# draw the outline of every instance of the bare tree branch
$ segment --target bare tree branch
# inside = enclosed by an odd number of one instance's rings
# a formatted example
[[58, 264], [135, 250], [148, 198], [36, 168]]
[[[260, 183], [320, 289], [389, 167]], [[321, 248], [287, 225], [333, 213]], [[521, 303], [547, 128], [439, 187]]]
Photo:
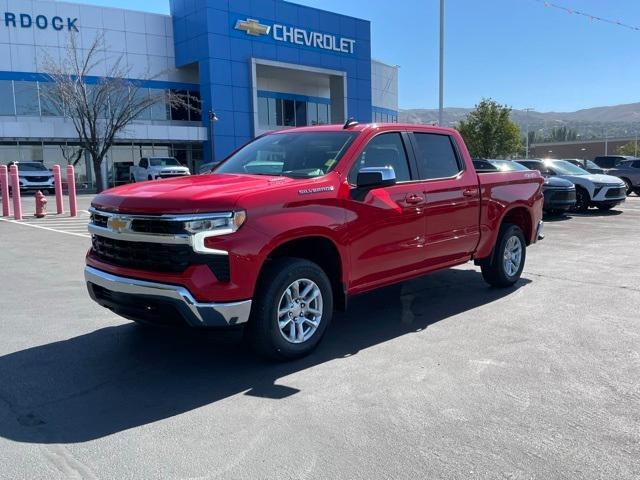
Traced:
[[[89, 153], [92, 159], [98, 192], [102, 189], [102, 175], [101, 166], [107, 154], [119, 135], [122, 135], [128, 126], [155, 105], [164, 104], [173, 109], [183, 109], [187, 111], [201, 111], [194, 97], [169, 91], [162, 95], [151, 95], [148, 89], [143, 87], [145, 81], [155, 78], [148, 75], [144, 78], [130, 81], [130, 69], [125, 65], [123, 53], [112, 59], [107, 59], [104, 32], [98, 34], [88, 50], [84, 53], [78, 44], [78, 34], [70, 34], [64, 60], [55, 63], [49, 56], [45, 58], [44, 69], [51, 84], [50, 88], [42, 89], [42, 95], [56, 108], [70, 119], [76, 131], [81, 149]], [[98, 78], [94, 72], [107, 60], [106, 74]]]

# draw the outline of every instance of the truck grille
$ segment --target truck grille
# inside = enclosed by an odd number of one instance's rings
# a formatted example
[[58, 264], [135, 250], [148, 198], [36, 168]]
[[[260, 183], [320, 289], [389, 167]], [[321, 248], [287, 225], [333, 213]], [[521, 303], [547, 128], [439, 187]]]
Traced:
[[111, 239], [94, 235], [92, 240], [93, 250], [100, 259], [108, 263], [124, 267], [161, 272], [171, 272], [180, 273], [188, 268], [192, 250], [189, 245], [173, 245], [123, 241]]
[[220, 282], [230, 282], [230, 270], [229, 257], [225, 255], [204, 255], [196, 254], [189, 245], [174, 245], [155, 243], [122, 241], [94, 235], [92, 239], [93, 252], [97, 258], [106, 263], [122, 267], [144, 270], [153, 272], [182, 273], [191, 265], [207, 265]]
[[620, 188], [613, 188], [609, 189], [605, 195], [606, 198], [617, 198], [626, 196], [626, 190], [625, 186]]

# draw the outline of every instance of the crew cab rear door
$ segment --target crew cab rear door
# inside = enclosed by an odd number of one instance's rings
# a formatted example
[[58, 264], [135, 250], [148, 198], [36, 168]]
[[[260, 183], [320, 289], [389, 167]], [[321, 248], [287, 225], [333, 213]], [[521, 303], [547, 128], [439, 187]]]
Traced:
[[422, 193], [425, 200], [426, 244], [424, 250], [425, 260], [427, 268], [439, 268], [449, 264], [458, 263], [462, 258], [471, 256], [477, 247], [480, 237], [479, 221], [480, 217], [480, 196], [478, 176], [470, 163], [466, 163], [453, 137], [446, 134], [417, 130], [410, 133], [414, 150], [417, 167], [423, 189]]

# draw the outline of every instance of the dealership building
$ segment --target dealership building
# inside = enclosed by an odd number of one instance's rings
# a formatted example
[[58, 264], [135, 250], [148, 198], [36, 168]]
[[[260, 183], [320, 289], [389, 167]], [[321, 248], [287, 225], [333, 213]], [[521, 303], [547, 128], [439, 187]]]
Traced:
[[157, 97], [162, 90], [188, 94], [198, 109], [172, 108], [168, 105], [156, 104], [127, 128], [110, 151], [104, 167], [109, 186], [128, 181], [128, 168], [141, 158], [151, 156], [174, 156], [195, 172], [199, 165], [212, 159], [219, 160], [257, 135], [276, 129], [328, 123], [342, 123], [351, 116], [361, 122], [396, 122], [398, 117], [398, 68], [372, 59], [370, 21], [278, 0], [171, 0], [171, 16], [53, 1], [27, 0], [1, 0], [0, 5], [0, 164], [12, 161], [43, 161], [46, 165], [61, 164], [78, 157], [78, 183], [92, 189], [94, 177], [88, 155], [79, 150], [74, 124], [48, 102], [44, 93], [50, 86], [45, 70], [47, 59], [57, 63], [64, 60], [70, 35], [76, 35], [81, 48], [88, 49], [100, 34], [105, 37], [105, 51], [87, 83], [98, 81], [108, 73], [109, 65], [122, 55], [132, 80], [142, 80], [145, 94]]

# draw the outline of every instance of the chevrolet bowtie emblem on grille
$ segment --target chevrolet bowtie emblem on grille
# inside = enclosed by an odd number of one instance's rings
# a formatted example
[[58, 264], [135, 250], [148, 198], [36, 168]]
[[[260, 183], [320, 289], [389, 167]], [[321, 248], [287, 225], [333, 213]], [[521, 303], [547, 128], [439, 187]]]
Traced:
[[107, 225], [110, 230], [119, 233], [121, 233], [127, 229], [129, 225], [129, 221], [116, 217], [110, 217], [108, 220]]
[[247, 19], [246, 21], [238, 20], [234, 28], [238, 30], [245, 31], [249, 35], [253, 36], [257, 36], [268, 35], [271, 30], [271, 26], [261, 24], [258, 20], [254, 19]]

